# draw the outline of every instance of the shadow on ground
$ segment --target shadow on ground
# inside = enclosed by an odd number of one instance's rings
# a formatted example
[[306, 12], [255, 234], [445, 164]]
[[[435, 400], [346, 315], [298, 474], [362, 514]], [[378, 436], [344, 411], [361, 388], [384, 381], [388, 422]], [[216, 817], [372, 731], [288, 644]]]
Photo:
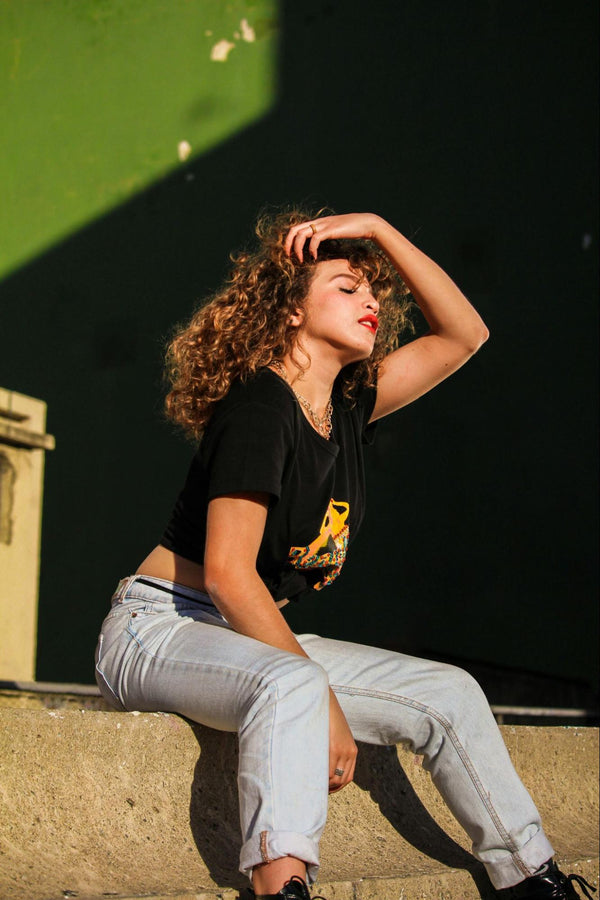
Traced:
[[[206, 729], [192, 723], [192, 727], [202, 751], [195, 768], [190, 799], [190, 822], [195, 844], [214, 882], [220, 886], [240, 890], [240, 900], [252, 896], [248, 893], [246, 880], [237, 869], [241, 843], [238, 808], [237, 769], [238, 756], [237, 743], [233, 735]], [[386, 818], [405, 841], [425, 855], [450, 868], [468, 870], [483, 900], [491, 900], [495, 895], [482, 865], [443, 831], [424, 807], [400, 764], [394, 747], [376, 747], [362, 744], [360, 748], [355, 779], [357, 786], [368, 793]]]
[[425, 855], [450, 868], [468, 870], [483, 900], [493, 900], [496, 896], [483, 866], [469, 853], [444, 832], [423, 805], [398, 760], [395, 747], [380, 747], [360, 744], [355, 780], [358, 787], [367, 792], [378, 806], [382, 814], [402, 837], [408, 843]]

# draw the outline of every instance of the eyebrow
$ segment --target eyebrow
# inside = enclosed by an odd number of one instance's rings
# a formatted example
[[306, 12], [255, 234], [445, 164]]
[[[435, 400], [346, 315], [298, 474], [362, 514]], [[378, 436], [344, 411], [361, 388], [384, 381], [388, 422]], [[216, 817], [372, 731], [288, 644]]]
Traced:
[[356, 275], [350, 272], [343, 272], [333, 275], [330, 279], [330, 283], [337, 279], [343, 278], [347, 278], [352, 280], [356, 286], [357, 286], [365, 282], [372, 294], [373, 291], [368, 279], [365, 275]]
[[364, 280], [364, 276], [358, 276], [353, 274], [349, 272], [342, 272], [344, 273], [339, 273], [331, 277], [330, 282], [339, 278], [347, 278], [351, 279], [356, 282], [360, 282]]

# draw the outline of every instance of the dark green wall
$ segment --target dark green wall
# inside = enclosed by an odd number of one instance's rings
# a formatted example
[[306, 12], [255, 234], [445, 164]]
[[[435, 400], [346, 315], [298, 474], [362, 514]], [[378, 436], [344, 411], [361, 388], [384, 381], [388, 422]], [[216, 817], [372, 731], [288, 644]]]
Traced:
[[383, 424], [369, 460], [370, 507], [363, 531], [339, 583], [289, 615], [295, 627], [351, 638], [595, 683], [597, 658], [596, 396], [597, 218], [596, 15], [588, 2], [409, 2], [377, 5], [369, 15], [361, 2], [285, 4], [281, 16], [275, 74], [278, 102], [264, 118], [234, 134], [75, 232], [7, 277], [3, 284], [0, 385], [45, 398], [58, 449], [47, 458], [41, 589], [38, 679], [90, 681], [96, 631], [116, 578], [130, 572], [158, 537], [192, 452], [161, 421], [161, 349], [166, 332], [225, 274], [228, 251], [248, 237], [253, 216], [264, 202], [306, 200], [342, 211], [372, 209], [389, 218], [450, 271], [479, 308], [491, 329], [491, 339], [474, 361], [434, 392]]
[[[0, 98], [3, 127], [0, 161], [3, 195], [0, 210], [0, 275], [5, 274], [99, 215], [129, 199], [179, 165], [179, 144], [186, 142], [193, 157], [205, 152], [270, 110], [276, 93], [277, 0], [86, 0], [5, 0], [0, 4], [0, 59], [2, 83]], [[228, 45], [224, 60], [215, 62], [213, 49], [224, 41]]]

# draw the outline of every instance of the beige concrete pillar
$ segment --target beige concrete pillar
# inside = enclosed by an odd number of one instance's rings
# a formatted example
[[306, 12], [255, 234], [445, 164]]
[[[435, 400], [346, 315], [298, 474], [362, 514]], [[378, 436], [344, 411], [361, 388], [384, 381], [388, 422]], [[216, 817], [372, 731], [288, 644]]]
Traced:
[[54, 437], [45, 433], [46, 403], [0, 387], [0, 680], [35, 681], [38, 592], [44, 457], [45, 451], [54, 448]]

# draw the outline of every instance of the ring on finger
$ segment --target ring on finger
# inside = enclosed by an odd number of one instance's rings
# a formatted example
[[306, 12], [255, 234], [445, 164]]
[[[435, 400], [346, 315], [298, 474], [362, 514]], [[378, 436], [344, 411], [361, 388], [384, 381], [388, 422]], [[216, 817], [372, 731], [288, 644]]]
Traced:
[[312, 233], [314, 236], [317, 232], [316, 225], [315, 227], [314, 223], [308, 223], [312, 231]]
[[344, 773], [344, 769], [338, 768], [337, 767], [334, 771], [334, 775], [338, 776], [342, 776]]

